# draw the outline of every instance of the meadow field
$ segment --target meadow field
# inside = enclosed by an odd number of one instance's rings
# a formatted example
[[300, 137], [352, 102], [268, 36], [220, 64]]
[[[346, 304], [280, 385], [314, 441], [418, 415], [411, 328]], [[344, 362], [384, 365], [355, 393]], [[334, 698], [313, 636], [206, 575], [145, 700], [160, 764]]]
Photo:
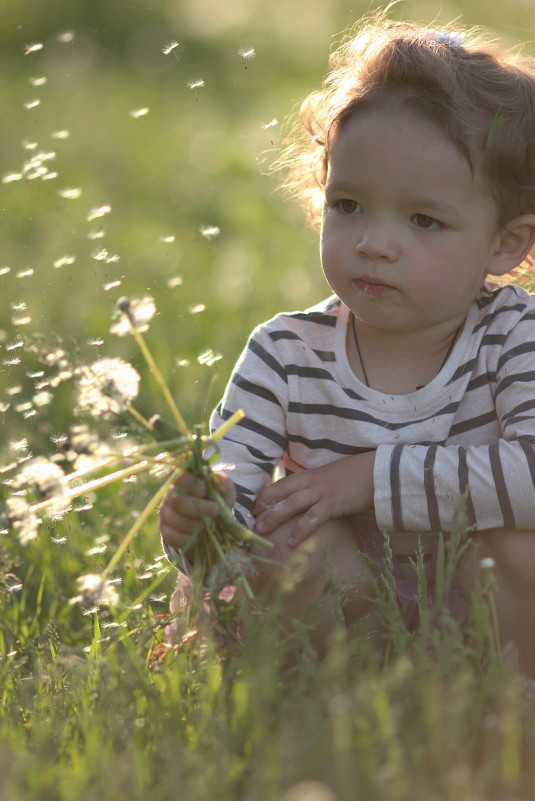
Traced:
[[[287, 623], [290, 634], [283, 638], [277, 605], [266, 611], [240, 594], [229, 604], [215, 594], [210, 622], [195, 606], [176, 619], [168, 612], [177, 572], [162, 555], [155, 507], [170, 466], [191, 455], [190, 432], [206, 435], [208, 417], [252, 328], [279, 311], [306, 308], [329, 294], [319, 265], [317, 233], [307, 228], [303, 212], [283, 197], [270, 170], [284, 135], [286, 118], [325, 74], [328, 54], [343, 30], [380, 4], [348, 0], [94, 0], [3, 0], [0, 12], [0, 132], [0, 478], [0, 799], [7, 801], [212, 801], [478, 801], [535, 799], [535, 688], [515, 673], [513, 659], [502, 660], [493, 622], [493, 570], [474, 594], [468, 628], [463, 633], [447, 613], [434, 628], [423, 610], [421, 630], [408, 634], [391, 595], [388, 574], [378, 578], [388, 635], [384, 657], [372, 653], [365, 637], [347, 644], [335, 619], [332, 651], [320, 664], [311, 650], [307, 622]], [[535, 53], [535, 7], [531, 0], [445, 2], [418, 0], [393, 6], [391, 16], [444, 26], [456, 19], [463, 26], [482, 25]], [[141, 383], [130, 425], [122, 414], [109, 423], [75, 392], [87, 366], [104, 357], [131, 366]], [[37, 486], [42, 523], [8, 505], [23, 485], [21, 475], [40, 456], [42, 470], [68, 465], [75, 474], [62, 504], [48, 487]], [[140, 303], [142, 338], [118, 328], [117, 301], [125, 296]], [[444, 553], [440, 583], [445, 590], [466, 535], [460, 510], [458, 536]], [[146, 423], [155, 414], [173, 426], [170, 446], [148, 445]], [[298, 667], [287, 667], [290, 648], [301, 654]], [[424, 581], [418, 599], [425, 610]]]

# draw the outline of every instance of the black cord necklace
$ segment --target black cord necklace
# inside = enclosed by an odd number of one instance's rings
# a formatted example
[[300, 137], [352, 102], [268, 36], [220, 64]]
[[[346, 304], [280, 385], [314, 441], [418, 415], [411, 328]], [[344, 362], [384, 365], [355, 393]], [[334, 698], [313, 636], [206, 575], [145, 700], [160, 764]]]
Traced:
[[[351, 318], [353, 337], [357, 352], [362, 373], [367, 387], [370, 387], [369, 381], [367, 375], [364, 365], [360, 349], [356, 331], [356, 322], [355, 315], [351, 312]], [[451, 341], [450, 345], [437, 373], [441, 371], [449, 357], [462, 327], [462, 323], [456, 330], [454, 336]], [[421, 385], [415, 389], [422, 389]]]

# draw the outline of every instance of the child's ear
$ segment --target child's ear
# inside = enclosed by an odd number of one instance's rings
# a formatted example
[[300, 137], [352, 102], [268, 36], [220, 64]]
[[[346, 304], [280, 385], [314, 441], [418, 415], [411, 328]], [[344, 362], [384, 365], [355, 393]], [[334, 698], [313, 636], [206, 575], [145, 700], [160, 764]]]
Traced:
[[496, 247], [488, 270], [489, 274], [497, 276], [504, 275], [520, 265], [529, 253], [535, 243], [535, 214], [525, 214], [511, 220], [504, 228], [498, 238]]

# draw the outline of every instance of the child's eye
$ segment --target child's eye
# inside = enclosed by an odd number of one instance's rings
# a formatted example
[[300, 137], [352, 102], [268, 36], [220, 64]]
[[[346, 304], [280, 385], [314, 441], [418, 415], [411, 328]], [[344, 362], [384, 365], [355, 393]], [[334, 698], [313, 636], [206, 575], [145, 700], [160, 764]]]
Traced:
[[413, 216], [412, 221], [420, 228], [427, 230], [435, 229], [441, 227], [441, 224], [435, 219], [429, 216], [422, 214], [418, 213]]
[[361, 210], [360, 204], [355, 201], [348, 199], [341, 199], [336, 202], [335, 206], [342, 214], [349, 215], [353, 214], [356, 212], [360, 212]]

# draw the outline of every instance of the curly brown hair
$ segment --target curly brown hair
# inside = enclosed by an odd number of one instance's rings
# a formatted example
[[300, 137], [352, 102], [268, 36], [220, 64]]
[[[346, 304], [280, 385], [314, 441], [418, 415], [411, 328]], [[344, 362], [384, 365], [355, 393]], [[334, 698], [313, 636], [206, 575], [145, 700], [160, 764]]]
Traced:
[[410, 23], [390, 21], [381, 13], [359, 24], [330, 56], [330, 69], [321, 89], [310, 94], [301, 105], [298, 122], [293, 128], [275, 168], [285, 173], [284, 188], [305, 206], [314, 225], [320, 221], [330, 150], [337, 132], [347, 119], [362, 110], [407, 106], [436, 124], [450, 139], [466, 159], [472, 171], [479, 169], [497, 205], [501, 225], [524, 213], [535, 211], [535, 59], [522, 54], [518, 48], [506, 48], [480, 29], [472, 29], [464, 35], [439, 33]]

